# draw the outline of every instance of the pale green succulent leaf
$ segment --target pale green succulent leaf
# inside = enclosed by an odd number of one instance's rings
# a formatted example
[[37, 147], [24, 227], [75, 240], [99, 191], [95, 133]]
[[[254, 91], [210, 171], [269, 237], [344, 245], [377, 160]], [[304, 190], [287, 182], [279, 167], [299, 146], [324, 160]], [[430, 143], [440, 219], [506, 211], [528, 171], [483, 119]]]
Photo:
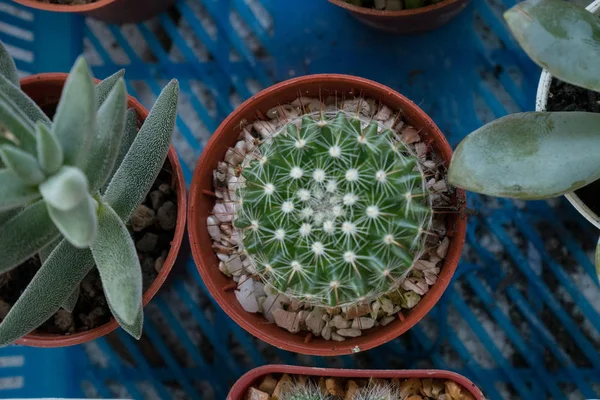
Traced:
[[29, 185], [36, 185], [41, 183], [46, 178], [37, 161], [32, 155], [12, 145], [2, 145], [0, 148], [0, 157], [2, 160], [4, 165], [15, 173], [20, 180]]
[[13, 209], [5, 211], [0, 211], [0, 227], [3, 225], [21, 211], [20, 207], [15, 209]]
[[599, 280], [600, 278], [600, 241], [599, 239], [598, 244], [596, 249], [595, 258], [595, 262], [596, 270]]
[[125, 74], [125, 70], [121, 69], [114, 74], [105, 79], [97, 84], [96, 83], [95, 90], [97, 106], [101, 107], [118, 81], [122, 79]]
[[158, 98], [148, 117], [139, 131], [127, 154], [112, 179], [105, 193], [104, 201], [111, 206], [124, 221], [128, 221], [136, 207], [142, 202], [158, 175], [168, 154], [177, 116], [177, 108], [179, 89], [177, 81], [173, 80], [167, 85]]
[[38, 199], [40, 195], [36, 187], [24, 183], [12, 170], [6, 169], [0, 169], [0, 211], [6, 211], [21, 207], [34, 200]]
[[49, 178], [39, 186], [40, 192], [47, 203], [58, 210], [67, 211], [77, 206], [89, 193], [89, 188], [88, 181], [84, 173], [79, 168], [68, 166], [62, 166], [58, 172]]
[[576, 112], [539, 113], [531, 112], [511, 115], [492, 122], [467, 136], [458, 146], [452, 160], [449, 171], [449, 180], [451, 184], [467, 190], [488, 195], [524, 199], [546, 199], [574, 191], [600, 178], [600, 153], [589, 149], [600, 148], [600, 137], [598, 130], [600, 123], [600, 114]]
[[7, 95], [12, 101], [28, 118], [33, 123], [39, 122], [49, 127], [51, 125], [51, 121], [35, 102], [21, 90], [18, 84], [16, 85], [5, 77], [0, 74], [0, 91], [6, 93]]
[[140, 308], [137, 314], [133, 323], [126, 323], [112, 308], [109, 303], [109, 308], [115, 319], [119, 324], [126, 332], [137, 340], [141, 338], [143, 331], [143, 323], [144, 319], [143, 308]]
[[43, 264], [46, 261], [52, 252], [60, 243], [64, 239], [61, 234], [58, 237], [49, 244], [40, 250], [39, 254], [40, 260]]
[[0, 74], [4, 77], [9, 81], [18, 87], [20, 86], [19, 78], [15, 63], [4, 44], [0, 40]]
[[47, 126], [40, 122], [36, 124], [37, 153], [38, 161], [40, 166], [46, 174], [51, 175], [57, 172], [62, 165], [64, 158], [62, 149], [57, 139]]
[[65, 211], [55, 208], [48, 203], [48, 212], [53, 221], [62, 234], [74, 247], [81, 248], [88, 248], [95, 239], [98, 232], [98, 219], [96, 211], [96, 201], [89, 195], [81, 201], [73, 208]]
[[28, 259], [33, 256], [59, 236], [59, 232], [53, 223], [46, 209], [45, 203], [40, 200], [28, 206], [21, 211], [6, 222], [0, 228], [0, 262], [0, 273], [3, 273], [19, 265]]
[[89, 181], [90, 188], [92, 193], [96, 193], [107, 181], [114, 168], [117, 157], [118, 157], [125, 124], [126, 104], [127, 94], [124, 81], [120, 78], [104, 103], [100, 108], [98, 115], [97, 135], [94, 139], [86, 166], [85, 171]]
[[126, 324], [133, 324], [142, 308], [142, 275], [141, 268], [135, 245], [124, 223], [109, 205], [101, 204], [98, 210], [99, 228], [97, 237], [91, 246], [92, 253], [102, 280], [103, 288], [108, 302], [114, 314], [118, 316]]
[[94, 261], [89, 249], [76, 249], [64, 239], [38, 271], [29, 284], [0, 325], [0, 346], [5, 346], [28, 334], [48, 320], [68, 300], [72, 293], [94, 266]]
[[35, 154], [36, 148], [35, 136], [33, 123], [28, 118], [11, 99], [6, 92], [0, 90], [0, 121], [2, 121], [2, 125], [16, 140], [19, 147], [32, 154]]
[[61, 308], [62, 308], [71, 313], [73, 312], [77, 304], [79, 298], [80, 292], [80, 286], [77, 286], [75, 290], [64, 303], [61, 304]]
[[546, 69], [554, 76], [566, 82], [592, 90], [600, 91], [600, 75], [597, 70], [600, 63], [600, 19], [583, 8], [566, 1], [558, 0], [528, 0], [518, 4], [505, 13], [505, 18], [511, 30], [519, 43], [525, 51], [537, 64]]
[[97, 108], [93, 82], [90, 70], [84, 58], [80, 56], [73, 67], [66, 81], [54, 119], [53, 132], [61, 144], [64, 155], [64, 164], [74, 166], [81, 166], [89, 154], [88, 150], [96, 131], [96, 116]]
[[125, 126], [118, 157], [117, 158], [114, 165], [113, 170], [105, 186], [105, 190], [108, 185], [112, 179], [119, 167], [122, 163], [130, 148], [138, 132], [137, 117], [137, 113], [132, 109], [127, 110]]

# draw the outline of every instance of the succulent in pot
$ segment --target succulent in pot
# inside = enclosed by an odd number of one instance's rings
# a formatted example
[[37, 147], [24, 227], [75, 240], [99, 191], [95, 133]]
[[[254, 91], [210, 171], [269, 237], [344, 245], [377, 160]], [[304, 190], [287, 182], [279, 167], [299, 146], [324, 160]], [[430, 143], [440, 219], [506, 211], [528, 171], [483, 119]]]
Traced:
[[[468, 190], [488, 195], [529, 200], [546, 199], [570, 193], [600, 179], [600, 158], [594, 150], [600, 146], [600, 114], [584, 112], [527, 112], [507, 116], [488, 124], [467, 136], [459, 145], [452, 160], [449, 172], [449, 179], [452, 184]], [[527, 0], [507, 11], [505, 18], [515, 37], [530, 57], [554, 76], [566, 82], [595, 91], [600, 91], [600, 74], [597, 67], [600, 63], [600, 19], [584, 9], [570, 3], [557, 0]], [[600, 246], [596, 258], [597, 270], [600, 265]]]
[[10, 272], [32, 257], [39, 257], [43, 264], [0, 324], [0, 345], [7, 345], [21, 338], [40, 326], [61, 307], [71, 311], [77, 302], [79, 284], [95, 265], [98, 269], [109, 308], [120, 325], [136, 338], [140, 338], [142, 327], [142, 273], [135, 245], [126, 226], [135, 209], [145, 197], [160, 171], [168, 153], [177, 110], [178, 86], [176, 80], [169, 83], [157, 100], [150, 114], [138, 132], [136, 114], [127, 108], [127, 95], [122, 71], [95, 86], [88, 65], [82, 57], [77, 60], [64, 86], [61, 98], [52, 121], [47, 117], [39, 106], [21, 90], [14, 64], [4, 47], [0, 46], [0, 198], [0, 274]]

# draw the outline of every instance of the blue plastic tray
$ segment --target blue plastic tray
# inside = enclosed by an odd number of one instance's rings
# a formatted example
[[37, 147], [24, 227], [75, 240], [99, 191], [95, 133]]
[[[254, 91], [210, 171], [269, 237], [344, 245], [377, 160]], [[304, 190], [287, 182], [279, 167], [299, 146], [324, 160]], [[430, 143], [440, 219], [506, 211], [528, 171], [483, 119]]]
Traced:
[[[29, 396], [78, 396], [153, 398], [224, 398], [234, 380], [253, 367], [272, 362], [320, 366], [375, 368], [431, 367], [455, 370], [473, 379], [490, 399], [592, 398], [600, 394], [600, 293], [590, 256], [596, 232], [564, 202], [517, 204], [470, 196], [469, 204], [480, 213], [470, 221], [467, 248], [453, 284], [430, 315], [409, 333], [387, 345], [356, 356], [331, 359], [295, 356], [258, 342], [239, 328], [211, 302], [191, 259], [182, 272], [147, 309], [144, 340], [137, 345], [121, 331], [84, 347], [58, 350], [42, 350], [13, 347], [0, 350], [0, 397]], [[126, 66], [130, 93], [148, 105], [168, 78], [177, 77], [182, 83], [183, 96], [175, 145], [184, 163], [184, 173], [188, 183], [203, 144], [229, 112], [258, 89], [293, 76], [322, 72], [348, 73], [374, 79], [395, 88], [419, 104], [446, 133], [452, 145], [486, 121], [515, 111], [533, 109], [539, 71], [525, 56], [507, 32], [500, 15], [513, 1], [476, 0], [459, 18], [440, 30], [419, 36], [390, 36], [364, 27], [324, 0], [179, 0], [175, 11], [149, 23], [119, 28], [72, 16], [32, 12], [5, 0], [0, 0], [0, 39], [10, 46], [22, 73], [68, 71], [75, 57], [85, 50], [99, 79]], [[171, 324], [170, 334], [161, 327]]]

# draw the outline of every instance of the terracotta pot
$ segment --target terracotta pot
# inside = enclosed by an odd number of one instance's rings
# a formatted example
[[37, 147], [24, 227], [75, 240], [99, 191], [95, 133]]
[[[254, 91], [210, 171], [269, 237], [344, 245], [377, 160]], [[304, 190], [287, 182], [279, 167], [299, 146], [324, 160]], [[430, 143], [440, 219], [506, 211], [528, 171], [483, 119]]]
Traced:
[[241, 400], [245, 399], [245, 394], [254, 383], [269, 374], [278, 374], [303, 375], [317, 377], [362, 378], [401, 379], [419, 378], [424, 379], [439, 379], [450, 380], [458, 384], [464, 388], [477, 400], [485, 400], [483, 393], [469, 380], [463, 376], [449, 371], [437, 370], [355, 370], [335, 369], [304, 367], [281, 365], [268, 365], [251, 370], [240, 378], [234, 385], [228, 395], [227, 400]]
[[444, 0], [436, 4], [414, 9], [395, 11], [388, 11], [352, 5], [343, 0], [328, 0], [332, 3], [349, 11], [351, 15], [361, 22], [371, 27], [388, 32], [399, 34], [409, 34], [420, 33], [436, 29], [444, 25], [459, 14], [463, 10], [467, 7], [469, 0]]
[[[172, 184], [177, 194], [177, 202], [178, 208], [177, 223], [174, 235], [168, 255], [162, 269], [150, 287], [143, 295], [143, 305], [146, 306], [162, 286], [166, 280], [176, 260], [184, 237], [186, 221], [186, 210], [187, 204], [185, 183], [179, 160], [174, 148], [171, 147], [168, 154], [168, 160], [172, 168], [173, 176]], [[31, 76], [21, 80], [21, 86], [24, 92], [29, 96], [44, 110], [52, 109], [56, 106], [60, 98], [62, 90], [68, 74], [58, 73], [50, 73]], [[15, 343], [28, 346], [49, 348], [54, 347], [65, 347], [85, 343], [106, 335], [117, 329], [119, 325], [113, 317], [108, 323], [89, 331], [66, 335], [42, 334], [32, 333], [20, 339]], [[148, 115], [148, 110], [144, 107], [134, 98], [129, 95], [128, 102], [128, 108], [133, 108], [137, 113], [140, 126]]]
[[[548, 97], [551, 85], [554, 78], [547, 70], [543, 70], [540, 79], [536, 99], [536, 110], [541, 112], [546, 111]], [[583, 216], [596, 227], [600, 229], [600, 215], [594, 212], [575, 192], [564, 195], [567, 199], [577, 210]], [[585, 8], [590, 12], [600, 16], [600, 0], [596, 0], [590, 4]]]
[[12, 0], [23, 5], [44, 11], [75, 13], [81, 14], [101, 20], [108, 23], [121, 24], [138, 22], [146, 20], [168, 9], [171, 5], [175, 3], [175, 0], [98, 0], [93, 3], [81, 5], [51, 4], [42, 2], [35, 0]]
[[[228, 149], [236, 144], [241, 127], [257, 119], [257, 113], [265, 114], [270, 109], [278, 105], [291, 102], [300, 95], [326, 98], [329, 93], [344, 94], [351, 96], [360, 94], [382, 102], [393, 110], [402, 110], [405, 120], [421, 132], [425, 140], [430, 139], [437, 154], [449, 165], [452, 153], [451, 148], [442, 133], [429, 117], [415, 104], [390, 88], [370, 80], [346, 75], [324, 74], [301, 77], [277, 84], [255, 95], [240, 106], [222, 123], [206, 146], [195, 170], [190, 192], [189, 231], [193, 255], [200, 273], [211, 294], [227, 314], [243, 328], [258, 338], [279, 348], [299, 353], [324, 356], [348, 354], [364, 351], [390, 341], [407, 331], [427, 314], [443, 294], [456, 269], [464, 243], [466, 232], [466, 220], [455, 214], [449, 218], [449, 231], [454, 232], [447, 256], [437, 282], [414, 309], [406, 313], [404, 321], [397, 320], [384, 327], [379, 327], [368, 331], [361, 337], [347, 339], [343, 342], [327, 341], [321, 338], [315, 338], [308, 344], [304, 343], [304, 335], [293, 334], [267, 321], [261, 314], [254, 314], [246, 312], [235, 297], [234, 291], [223, 290], [233, 282], [219, 271], [217, 258], [212, 248], [212, 240], [207, 231], [206, 220], [215, 203], [213, 192], [213, 171]], [[457, 191], [457, 204], [464, 204], [464, 191]]]

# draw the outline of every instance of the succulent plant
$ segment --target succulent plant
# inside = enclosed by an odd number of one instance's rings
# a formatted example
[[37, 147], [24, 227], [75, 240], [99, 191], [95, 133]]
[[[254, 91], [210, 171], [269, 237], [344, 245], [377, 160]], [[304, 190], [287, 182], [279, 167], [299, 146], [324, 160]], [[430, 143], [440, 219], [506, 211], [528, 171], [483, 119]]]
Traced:
[[352, 400], [394, 400], [403, 398], [400, 394], [397, 387], [390, 383], [372, 383], [367, 386], [359, 389], [355, 395], [353, 396]]
[[[530, 200], [545, 199], [572, 192], [600, 179], [600, 135], [600, 114], [581, 112], [527, 112], [507, 116], [488, 124], [467, 136], [457, 148], [449, 170], [449, 182], [465, 189], [489, 195]], [[516, 39], [531, 58], [558, 79], [591, 90], [600, 91], [600, 19], [584, 9], [571, 3], [559, 0], [526, 0], [506, 12], [505, 18]], [[596, 256], [596, 268], [600, 273], [600, 244]]]
[[300, 382], [296, 381], [288, 386], [284, 390], [279, 397], [280, 400], [330, 400], [333, 398], [329, 394], [325, 393], [314, 383], [310, 381], [304, 382]]
[[0, 239], [0, 274], [9, 271], [38, 253], [44, 263], [0, 325], [0, 345], [6, 345], [37, 328], [61, 307], [72, 310], [77, 300], [79, 283], [96, 264], [109, 306], [118, 322], [132, 335], [139, 338], [142, 327], [142, 274], [134, 243], [126, 227], [132, 212], [144, 198], [161, 169], [168, 153], [175, 122], [178, 96], [178, 84], [174, 80], [165, 88], [138, 133], [137, 116], [133, 110], [126, 110], [127, 94], [122, 70], [95, 86], [88, 65], [82, 57], [77, 60], [66, 82], [53, 121], [21, 90], [15, 65], [5, 48], [0, 44]]
[[381, 296], [396, 289], [423, 251], [427, 229], [431, 223], [432, 206], [419, 161], [390, 131], [377, 123], [340, 111], [309, 114], [285, 124], [260, 144], [259, 151], [246, 158], [239, 181], [229, 183], [239, 199], [233, 225], [242, 230], [245, 255], [250, 257], [256, 272], [266, 284], [297, 299], [319, 306], [342, 306]]

